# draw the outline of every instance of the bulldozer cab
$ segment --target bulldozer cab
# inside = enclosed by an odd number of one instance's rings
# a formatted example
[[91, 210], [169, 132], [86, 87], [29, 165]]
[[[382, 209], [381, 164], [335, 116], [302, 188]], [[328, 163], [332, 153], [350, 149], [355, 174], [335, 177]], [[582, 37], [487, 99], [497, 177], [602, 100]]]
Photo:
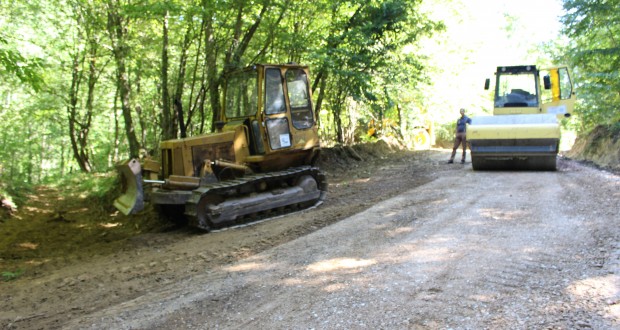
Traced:
[[224, 125], [223, 130], [232, 129], [239, 125], [247, 126], [250, 154], [254, 156], [267, 156], [284, 151], [305, 150], [318, 147], [318, 131], [312, 104], [307, 67], [293, 64], [277, 65], [258, 64], [229, 75], [225, 85], [223, 110], [219, 119]]

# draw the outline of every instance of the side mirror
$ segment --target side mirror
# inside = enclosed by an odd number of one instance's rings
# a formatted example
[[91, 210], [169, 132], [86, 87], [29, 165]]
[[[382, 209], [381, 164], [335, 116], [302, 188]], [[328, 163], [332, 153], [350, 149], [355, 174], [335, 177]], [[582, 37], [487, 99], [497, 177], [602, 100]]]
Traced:
[[549, 75], [546, 75], [543, 77], [544, 87], [547, 90], [551, 89], [551, 80]]
[[485, 81], [484, 88], [486, 90], [488, 90], [490, 86], [490, 80], [488, 77]]

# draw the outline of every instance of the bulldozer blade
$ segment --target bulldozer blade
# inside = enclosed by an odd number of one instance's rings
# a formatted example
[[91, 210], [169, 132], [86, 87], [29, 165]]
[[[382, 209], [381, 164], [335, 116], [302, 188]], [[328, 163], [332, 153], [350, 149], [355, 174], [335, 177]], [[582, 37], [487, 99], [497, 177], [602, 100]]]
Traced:
[[121, 177], [121, 185], [122, 195], [115, 199], [113, 205], [121, 212], [126, 215], [134, 214], [140, 211], [144, 208], [144, 195], [140, 161], [136, 159], [130, 159], [116, 165], [117, 170]]

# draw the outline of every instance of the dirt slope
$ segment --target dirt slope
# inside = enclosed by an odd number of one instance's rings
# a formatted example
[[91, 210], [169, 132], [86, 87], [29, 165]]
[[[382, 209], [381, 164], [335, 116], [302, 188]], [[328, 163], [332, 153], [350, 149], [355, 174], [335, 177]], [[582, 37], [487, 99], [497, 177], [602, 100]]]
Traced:
[[620, 129], [615, 129], [604, 126], [598, 126], [588, 135], [579, 137], [567, 155], [573, 159], [589, 162], [601, 167], [609, 169], [616, 172], [620, 172]]

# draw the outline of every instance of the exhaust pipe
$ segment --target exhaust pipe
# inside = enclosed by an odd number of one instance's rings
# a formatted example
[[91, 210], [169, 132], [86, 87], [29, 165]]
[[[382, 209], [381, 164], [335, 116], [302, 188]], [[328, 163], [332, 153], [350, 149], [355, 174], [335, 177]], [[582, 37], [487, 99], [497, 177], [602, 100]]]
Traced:
[[121, 162], [115, 166], [121, 177], [121, 189], [122, 195], [115, 199], [113, 205], [121, 212], [126, 215], [134, 214], [144, 209], [144, 195], [142, 177], [141, 165], [138, 159], [132, 159]]

